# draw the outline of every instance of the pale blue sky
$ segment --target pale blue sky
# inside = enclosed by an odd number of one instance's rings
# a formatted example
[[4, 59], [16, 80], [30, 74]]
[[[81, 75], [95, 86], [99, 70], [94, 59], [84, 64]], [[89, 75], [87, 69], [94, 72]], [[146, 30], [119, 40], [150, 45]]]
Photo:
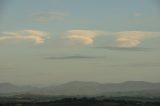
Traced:
[[61, 83], [76, 80], [104, 82], [119, 82], [131, 80], [140, 80], [154, 82], [160, 82], [160, 26], [160, 4], [159, 0], [1, 0], [0, 3], [0, 44], [0, 82], [9, 82], [19, 84], [48, 84]]

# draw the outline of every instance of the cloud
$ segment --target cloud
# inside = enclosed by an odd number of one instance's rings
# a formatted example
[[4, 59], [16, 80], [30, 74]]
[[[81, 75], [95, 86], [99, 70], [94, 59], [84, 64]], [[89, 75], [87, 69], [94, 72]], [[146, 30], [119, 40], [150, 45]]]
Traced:
[[149, 38], [160, 36], [160, 32], [153, 32], [137, 31], [126, 31], [116, 32], [112, 32], [92, 30], [83, 30], [79, 29], [77, 30], [69, 30], [66, 34], [66, 38], [73, 42], [79, 43], [83, 44], [88, 45], [93, 43], [95, 38], [98, 36], [103, 35], [103, 37], [106, 36], [106, 38], [109, 37], [113, 37], [115, 38], [115, 42], [117, 46], [115, 47], [120, 48], [126, 48], [137, 47], [144, 39]]
[[[110, 63], [112, 64], [108, 64], [106, 65], [105, 63], [105, 66], [110, 67], [118, 67], [116, 68], [124, 67], [133, 68], [131, 67], [135, 68], [133, 67], [140, 68], [152, 68], [150, 67], [155, 68], [159, 68], [160, 66], [158, 62], [146, 62], [142, 61], [144, 62], [130, 62], [115, 64], [117, 63], [114, 64]], [[102, 65], [101, 64], [101, 66], [102, 66]]]
[[136, 31], [126, 31], [122, 32], [118, 32], [114, 34], [117, 36], [116, 42], [119, 44], [116, 46], [120, 47], [124, 47], [128, 48], [132, 47], [136, 47], [141, 43], [143, 39], [151, 37], [156, 37], [154, 36], [160, 35], [160, 32], [150, 32]]
[[9, 70], [13, 70], [14, 68], [8, 65], [0, 64], [0, 69], [1, 73], [3, 71]]
[[102, 49], [114, 50], [121, 51], [148, 51], [153, 50], [153, 48], [149, 48], [137, 47], [124, 47], [110, 46], [98, 46], [93, 48]]
[[94, 40], [94, 38], [100, 34], [101, 34], [101, 32], [92, 30], [71, 30], [66, 33], [66, 38], [74, 42], [76, 42], [87, 45], [90, 44], [92, 44]]
[[55, 57], [57, 56], [53, 57], [47, 57], [44, 59], [53, 60], [64, 60], [77, 59], [94, 59], [101, 58], [103, 57], [95, 56], [88, 56], [76, 55], [73, 55], [69, 56], [59, 56]]
[[36, 44], [40, 44], [44, 43], [45, 38], [47, 37], [49, 33], [41, 31], [35, 30], [20, 30], [22, 31], [10, 32], [3, 32], [1, 37], [0, 35], [0, 42], [6, 42], [12, 40], [25, 40], [32, 41]]
[[136, 11], [133, 15], [136, 17], [138, 17], [142, 15], [141, 13], [137, 12]]
[[141, 63], [131, 63], [133, 64], [129, 63], [131, 64], [126, 64], [127, 66], [132, 67], [142, 67], [146, 68], [151, 67], [160, 67], [159, 63], [155, 62], [145, 62]]
[[66, 14], [62, 12], [38, 12], [40, 13], [36, 13], [32, 14], [32, 18], [33, 17], [35, 21], [43, 22], [50, 21], [55, 19], [59, 19], [63, 18]]

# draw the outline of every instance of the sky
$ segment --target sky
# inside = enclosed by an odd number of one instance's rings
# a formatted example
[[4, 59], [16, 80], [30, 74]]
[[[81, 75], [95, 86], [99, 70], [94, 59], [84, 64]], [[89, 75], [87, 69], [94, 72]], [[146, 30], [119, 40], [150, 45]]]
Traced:
[[73, 81], [94, 81], [104, 83], [112, 82], [135, 81], [139, 81], [160, 82], [160, 11], [160, 4], [159, 0], [1, 0], [0, 3], [0, 82], [7, 82], [17, 84], [30, 84], [28, 85], [37, 84], [55, 84]]

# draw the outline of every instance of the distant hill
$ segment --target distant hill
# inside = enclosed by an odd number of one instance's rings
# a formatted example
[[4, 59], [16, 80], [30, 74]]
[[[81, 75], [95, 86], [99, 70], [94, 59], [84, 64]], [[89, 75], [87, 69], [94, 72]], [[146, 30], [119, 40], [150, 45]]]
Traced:
[[70, 96], [75, 95], [86, 95], [90, 96], [101, 95], [105, 95], [114, 93], [114, 95], [118, 92], [126, 92], [127, 95], [129, 95], [129, 92], [132, 92], [133, 95], [133, 92], [143, 92], [148, 91], [152, 93], [152, 89], [154, 91], [160, 92], [160, 83], [152, 83], [141, 81], [129, 81], [121, 83], [109, 83], [103, 84], [95, 82], [86, 82], [78, 81], [74, 81], [72, 82], [66, 83], [52, 88], [52, 87], [47, 88], [49, 93], [56, 95], [66, 95]]
[[40, 88], [27, 86], [17, 86], [12, 84], [6, 83], [0, 83], [0, 94], [18, 93], [19, 94], [28, 93], [33, 94], [46, 95], [65, 96], [149, 96], [151, 97], [156, 96], [160, 96], [160, 83], [153, 83], [141, 81], [129, 81], [121, 83], [107, 83], [103, 84], [95, 82], [90, 82], [76, 81], [72, 81], [74, 82], [70, 82], [56, 86], [51, 86], [43, 88], [44, 89]]
[[0, 83], [0, 93], [9, 93], [16, 92], [18, 90], [19, 92], [19, 88], [16, 86], [12, 84], [8, 83]]
[[29, 92], [33, 91], [37, 89], [37, 87], [25, 86], [19, 86], [9, 83], [0, 83], [0, 95], [7, 95], [19, 93]]

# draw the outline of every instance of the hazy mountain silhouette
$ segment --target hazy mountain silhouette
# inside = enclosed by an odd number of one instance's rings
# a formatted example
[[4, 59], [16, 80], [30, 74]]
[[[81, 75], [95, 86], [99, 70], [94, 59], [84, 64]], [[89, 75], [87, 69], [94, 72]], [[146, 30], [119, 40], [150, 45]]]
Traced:
[[19, 86], [9, 83], [0, 83], [0, 94], [8, 94], [19, 93], [26, 92], [30, 92], [37, 89], [37, 87], [27, 86]]
[[141, 81], [129, 81], [121, 83], [107, 83], [103, 84], [95, 82], [90, 82], [76, 81], [72, 81], [74, 82], [70, 82], [56, 86], [51, 86], [43, 88], [39, 88], [28, 86], [18, 86], [8, 83], [0, 83], [0, 94], [4, 94], [15, 93], [25, 93], [25, 92], [33, 94], [57, 95], [72, 96], [93, 96], [100, 95], [119, 96], [127, 96], [131, 95], [138, 96], [144, 96], [148, 94], [148, 96], [160, 96], [160, 83], [153, 83]]

